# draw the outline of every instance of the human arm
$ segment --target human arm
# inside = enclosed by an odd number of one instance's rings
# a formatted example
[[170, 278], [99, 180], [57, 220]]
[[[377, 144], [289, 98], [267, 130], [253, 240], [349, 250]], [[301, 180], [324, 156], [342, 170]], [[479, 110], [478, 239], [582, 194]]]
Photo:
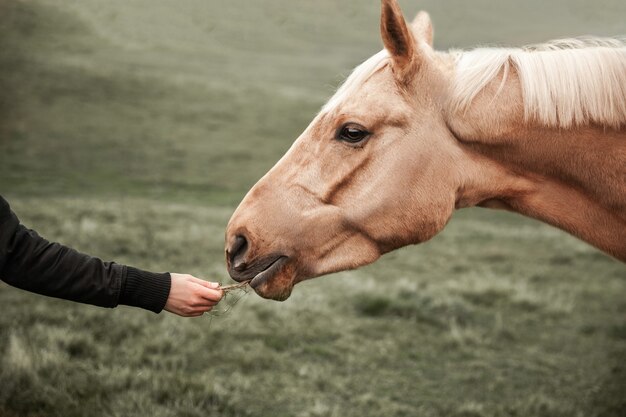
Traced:
[[158, 274], [110, 262], [105, 262], [95, 257], [80, 253], [58, 243], [52, 243], [20, 224], [18, 218], [11, 210], [8, 203], [0, 196], [0, 279], [15, 287], [44, 295], [105, 307], [114, 307], [121, 303], [158, 312], [165, 306], [170, 291], [171, 279], [169, 272]]

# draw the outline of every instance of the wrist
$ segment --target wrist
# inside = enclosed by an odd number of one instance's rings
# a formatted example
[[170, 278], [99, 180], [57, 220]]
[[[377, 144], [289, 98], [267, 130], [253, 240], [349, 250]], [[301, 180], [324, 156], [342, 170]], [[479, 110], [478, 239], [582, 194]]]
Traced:
[[125, 278], [122, 284], [120, 295], [119, 304], [122, 304], [146, 309], [158, 313], [163, 310], [168, 298], [171, 287], [171, 277], [169, 273], [156, 273], [144, 271], [130, 266], [126, 268]]

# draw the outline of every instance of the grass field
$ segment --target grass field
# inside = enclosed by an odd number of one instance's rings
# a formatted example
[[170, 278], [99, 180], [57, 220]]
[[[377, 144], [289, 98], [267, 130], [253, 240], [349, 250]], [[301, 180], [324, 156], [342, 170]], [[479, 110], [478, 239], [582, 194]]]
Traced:
[[[108, 310], [40, 297], [0, 284], [0, 416], [268, 416], [617, 417], [626, 415], [626, 267], [554, 228], [510, 214], [484, 210], [465, 210], [456, 214], [446, 231], [428, 243], [391, 253], [372, 266], [299, 284], [288, 301], [279, 304], [247, 293], [226, 314], [187, 319], [124, 307]], [[378, 50], [378, 1], [264, 1], [69, 0], [0, 0], [0, 189], [24, 223], [44, 235], [91, 254], [148, 269], [186, 272], [215, 280], [228, 281], [223, 262], [223, 231], [230, 215], [247, 189], [279, 158], [351, 67]], [[525, 43], [578, 34], [614, 35], [626, 33], [624, 2], [606, 1], [600, 6], [585, 1], [471, 2], [403, 1], [407, 15], [423, 8], [432, 12], [439, 48], [464, 47], [483, 42]]]

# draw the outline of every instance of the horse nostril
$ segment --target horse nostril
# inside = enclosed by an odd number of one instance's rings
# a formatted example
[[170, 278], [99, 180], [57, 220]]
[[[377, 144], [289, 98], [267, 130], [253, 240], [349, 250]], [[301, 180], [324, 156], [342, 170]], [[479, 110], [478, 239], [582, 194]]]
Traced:
[[247, 251], [248, 247], [248, 242], [244, 236], [238, 235], [235, 240], [231, 248], [228, 252], [229, 259], [232, 266], [235, 271], [240, 272], [246, 269], [247, 265], [243, 259]]
[[233, 269], [238, 272], [242, 272], [243, 271], [247, 268], [247, 264], [246, 263], [242, 261], [239, 261], [234, 263]]

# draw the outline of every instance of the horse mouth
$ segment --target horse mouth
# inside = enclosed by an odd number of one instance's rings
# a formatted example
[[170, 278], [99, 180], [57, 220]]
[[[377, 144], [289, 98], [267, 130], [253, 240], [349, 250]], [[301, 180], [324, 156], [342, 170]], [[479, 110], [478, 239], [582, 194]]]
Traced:
[[294, 264], [289, 262], [290, 257], [280, 254], [267, 256], [261, 259], [254, 261], [243, 270], [237, 271], [227, 259], [228, 267], [228, 271], [232, 279], [240, 283], [247, 282], [254, 291], [260, 296], [267, 299], [282, 301], [286, 300], [289, 296], [293, 287], [293, 273], [291, 266]]
[[287, 256], [279, 256], [274, 260], [270, 262], [266, 268], [254, 276], [250, 281], [249, 285], [256, 291], [271, 278], [276, 275], [276, 274], [285, 263], [287, 260]]

